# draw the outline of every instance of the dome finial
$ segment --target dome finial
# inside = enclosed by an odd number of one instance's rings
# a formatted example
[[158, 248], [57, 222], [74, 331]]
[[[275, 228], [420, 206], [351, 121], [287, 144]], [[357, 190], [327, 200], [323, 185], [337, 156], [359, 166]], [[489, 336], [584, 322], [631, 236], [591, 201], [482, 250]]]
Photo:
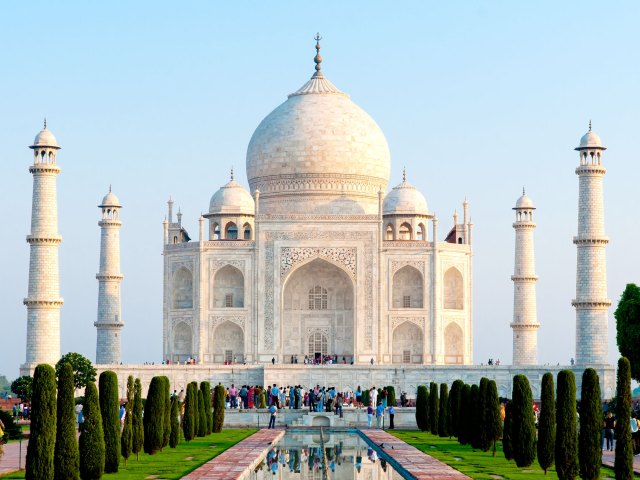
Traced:
[[592, 130], [592, 122], [593, 121], [589, 120], [589, 132], [593, 131]]
[[522, 195], [524, 196], [526, 193], [525, 192], [525, 188], [523, 185]]
[[230, 176], [230, 180], [233, 181], [234, 181], [234, 172], [233, 167], [231, 167]]
[[403, 167], [403, 183], [406, 183], [406, 167]]
[[112, 186], [110, 183], [109, 188], [109, 193], [113, 192], [112, 191]]
[[44, 117], [44, 130], [48, 129], [47, 128], [47, 124], [46, 117]]
[[316, 56], [314, 57], [314, 61], [316, 65], [315, 68], [317, 74], [319, 74], [321, 69], [322, 58], [319, 52], [321, 47], [319, 41], [323, 39], [322, 38], [318, 32], [314, 38], [316, 41], [316, 47], [315, 45], [316, 52]]

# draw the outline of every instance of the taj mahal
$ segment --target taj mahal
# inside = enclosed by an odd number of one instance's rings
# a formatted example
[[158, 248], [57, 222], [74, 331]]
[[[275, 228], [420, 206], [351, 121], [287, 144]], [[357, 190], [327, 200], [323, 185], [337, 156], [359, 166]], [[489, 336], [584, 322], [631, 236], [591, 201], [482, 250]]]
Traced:
[[[100, 250], [99, 254], [96, 359], [97, 368], [115, 370], [122, 384], [131, 373], [148, 382], [153, 375], [166, 374], [176, 387], [193, 379], [254, 384], [329, 384], [348, 389], [360, 384], [393, 385], [408, 391], [425, 382], [477, 381], [484, 375], [497, 381], [501, 396], [510, 392], [512, 375], [523, 372], [529, 377], [536, 397], [543, 373], [568, 368], [538, 366], [535, 257], [534, 253], [535, 205], [524, 190], [513, 207], [515, 237], [513, 318], [504, 326], [513, 330], [513, 365], [491, 367], [473, 365], [473, 228], [469, 203], [461, 192], [461, 215], [442, 221], [430, 209], [424, 195], [411, 184], [411, 173], [391, 165], [391, 155], [383, 132], [372, 118], [323, 75], [320, 38], [316, 37], [315, 73], [261, 121], [249, 141], [246, 157], [247, 188], [236, 181], [231, 169], [229, 181], [212, 194], [205, 213], [198, 217], [199, 232], [189, 234], [183, 224], [181, 211], [174, 211], [174, 200], [169, 198], [163, 228], [163, 317], [156, 322], [163, 332], [162, 349], [166, 365], [122, 365], [120, 346], [126, 331], [120, 304], [120, 228], [123, 221], [121, 200], [110, 190], [99, 204]], [[576, 172], [579, 179], [576, 291], [573, 303], [576, 310], [576, 373], [588, 366], [598, 369], [604, 395], [613, 393], [615, 372], [607, 361], [607, 315], [611, 303], [607, 296], [603, 194], [603, 143], [590, 126], [576, 149]], [[21, 372], [28, 373], [39, 363], [55, 363], [60, 357], [60, 299], [57, 250], [62, 238], [57, 230], [56, 177], [62, 171], [56, 160], [60, 146], [46, 125], [32, 144], [33, 163], [29, 168], [34, 180], [31, 231], [27, 238], [30, 248], [26, 356]], [[315, 367], [306, 364], [331, 356], [337, 365]], [[183, 365], [188, 360], [196, 363], [187, 372]]]

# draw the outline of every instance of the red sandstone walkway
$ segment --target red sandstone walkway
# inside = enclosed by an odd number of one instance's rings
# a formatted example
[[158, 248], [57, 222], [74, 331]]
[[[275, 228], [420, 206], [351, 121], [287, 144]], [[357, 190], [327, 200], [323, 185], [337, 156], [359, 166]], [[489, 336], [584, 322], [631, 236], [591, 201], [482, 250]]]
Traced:
[[[18, 470], [20, 446], [19, 442], [11, 442], [11, 443], [3, 445], [4, 454], [0, 458], [0, 475], [6, 474]], [[23, 469], [25, 466], [26, 454], [28, 441], [23, 439], [22, 446], [22, 460], [21, 465]]]
[[[615, 451], [602, 451], [602, 464], [614, 468], [615, 455]], [[634, 456], [633, 467], [635, 474], [640, 474], [640, 456]]]
[[213, 459], [192, 472], [183, 478], [189, 480], [212, 480], [216, 479], [233, 480], [241, 478], [247, 473], [258, 465], [260, 460], [265, 457], [269, 450], [286, 432], [282, 429], [262, 429], [234, 446], [225, 451]]
[[393, 459], [415, 478], [419, 480], [461, 480], [470, 478], [442, 462], [424, 453], [412, 446], [382, 430], [373, 429], [360, 431], [376, 445], [383, 445], [384, 452]]

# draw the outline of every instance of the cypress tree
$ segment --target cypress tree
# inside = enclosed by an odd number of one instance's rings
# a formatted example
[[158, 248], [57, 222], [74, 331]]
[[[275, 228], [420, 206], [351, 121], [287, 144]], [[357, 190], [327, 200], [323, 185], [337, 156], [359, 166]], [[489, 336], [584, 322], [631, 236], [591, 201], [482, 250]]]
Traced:
[[576, 413], [576, 393], [575, 376], [573, 372], [569, 370], [563, 370], [558, 373], [557, 386], [556, 434], [555, 453], [555, 460], [556, 470], [559, 480], [571, 480], [575, 479], [578, 473], [578, 463], [577, 450], [578, 442]]
[[194, 397], [193, 387], [191, 383], [188, 383], [186, 390], [185, 401], [183, 419], [183, 431], [185, 439], [188, 442], [194, 438], [196, 432], [195, 431], [194, 414], [195, 416], [194, 402], [197, 401]]
[[200, 414], [198, 388], [197, 382], [193, 381], [195, 382], [190, 382], [191, 387], [192, 386], [194, 402], [193, 400], [193, 411], [194, 433], [194, 439], [199, 433]]
[[631, 398], [631, 368], [629, 360], [625, 357], [621, 357], [618, 362], [616, 406], [616, 413], [615, 436], [616, 438], [614, 467], [616, 480], [622, 480], [633, 479], [634, 475], [633, 466], [633, 447], [630, 426]]
[[392, 386], [388, 386], [386, 387], [387, 391], [387, 405], [390, 406], [394, 406], [395, 408], [396, 403], [396, 399], [395, 388]]
[[164, 411], [163, 438], [162, 447], [161, 449], [168, 445], [169, 443], [171, 431], [171, 402], [170, 381], [168, 377], [164, 376], [162, 378], [164, 382], [163, 392], [164, 394]]
[[75, 480], [79, 479], [79, 456], [78, 443], [76, 439], [75, 418], [75, 405], [74, 394], [75, 390], [74, 383], [74, 373], [73, 368], [69, 363], [65, 363], [59, 370], [58, 385], [56, 435], [54, 462], [55, 480]]
[[180, 432], [179, 415], [180, 403], [177, 396], [173, 396], [171, 399], [171, 428], [169, 444], [170, 448], [176, 448], [179, 442], [179, 430]]
[[225, 398], [225, 391], [224, 386], [218, 384], [215, 389], [215, 401], [213, 413], [213, 432], [218, 433], [222, 430], [222, 427], [224, 422], [225, 408], [224, 410]]
[[462, 388], [465, 384], [459, 379], [453, 382], [450, 392], [449, 399], [449, 406], [448, 410], [450, 431], [449, 432], [449, 437], [454, 436], [457, 438], [459, 435], [459, 429], [460, 409]]
[[55, 371], [50, 365], [40, 364], [35, 369], [33, 380], [31, 403], [32, 412], [31, 416], [30, 437], [27, 452], [25, 479], [30, 480], [46, 480], [54, 478], [54, 456], [56, 437], [56, 382]]
[[439, 408], [438, 385], [434, 382], [430, 382], [429, 405], [429, 418], [432, 435], [437, 435], [438, 433]]
[[439, 409], [438, 432], [439, 437], [445, 437], [449, 436], [450, 427], [449, 422], [449, 417], [448, 410], [449, 404], [448, 385], [445, 383], [441, 383], [440, 386]]
[[579, 446], [578, 450], [580, 477], [584, 480], [598, 480], [600, 477], [600, 469], [602, 462], [601, 436], [603, 413], [598, 373], [593, 368], [589, 368], [584, 371], [582, 378], [581, 395], [580, 424], [579, 435]]
[[556, 437], [556, 408], [554, 394], [554, 380], [552, 372], [546, 372], [543, 377], [541, 387], [541, 406], [539, 420], [537, 448], [537, 456], [539, 464], [546, 474], [548, 469], [554, 464], [554, 453]]
[[425, 431], [429, 430], [428, 419], [428, 392], [426, 386], [420, 384], [417, 389], [416, 404], [416, 411], [415, 409], [416, 421], [417, 426], [421, 431]]
[[370, 393], [369, 389], [365, 389], [362, 393], [362, 402], [365, 407], [370, 405]]
[[474, 435], [477, 442], [476, 447], [484, 451], [488, 451], [490, 444], [488, 428], [488, 411], [490, 407], [487, 403], [488, 398], [487, 393], [489, 379], [482, 377], [479, 384], [478, 397], [478, 401], [476, 411], [476, 420], [474, 423], [475, 433]]
[[200, 382], [200, 390], [202, 391], [206, 417], [207, 422], [206, 433], [208, 435], [212, 433], [213, 425], [212, 400], [211, 390], [210, 383], [206, 381]]
[[503, 428], [503, 436], [502, 440], [503, 454], [507, 460], [513, 460], [513, 445], [511, 433], [512, 431], [512, 411], [513, 405], [511, 401], [507, 401], [505, 404], [505, 416]]
[[144, 444], [144, 429], [142, 415], [142, 389], [140, 380], [139, 378], [135, 380], [134, 387], [134, 397], [132, 417], [132, 453], [136, 453], [136, 458], [139, 459], [139, 453], [142, 449]]
[[103, 477], [105, 462], [105, 446], [102, 419], [101, 415], [97, 389], [94, 382], [89, 382], [86, 387], [83, 408], [84, 421], [82, 425], [79, 441], [80, 467], [80, 476], [82, 480], [97, 480]]
[[198, 436], [202, 437], [206, 436], [206, 430], [208, 425], [208, 421], [206, 415], [205, 407], [204, 402], [204, 396], [202, 390], [198, 390], [198, 416], [199, 414], [198, 423]]
[[103, 371], [99, 377], [99, 397], [105, 443], [105, 473], [114, 473], [118, 471], [120, 452], [120, 430], [119, 407], [118, 382], [116, 373], [112, 371]]
[[631, 367], [631, 377], [640, 382], [640, 349], [637, 348], [640, 341], [640, 287], [632, 283], [627, 284], [616, 309], [614, 313], [616, 320], [616, 332], [617, 343], [620, 354], [629, 360]]
[[469, 414], [468, 442], [475, 449], [479, 448], [480, 444], [480, 439], [479, 432], [482, 413], [480, 409], [480, 404], [479, 386], [474, 383], [471, 387], [470, 395]]
[[458, 441], [462, 446], [470, 443], [470, 434], [471, 408], [471, 386], [468, 384], [463, 384], [461, 389], [460, 400], [459, 420], [458, 427]]
[[502, 434], [502, 430], [501, 407], [498, 394], [496, 382], [493, 380], [489, 380], [487, 385], [486, 394], [486, 400], [485, 404], [487, 409], [485, 417], [487, 432], [487, 436], [489, 443], [493, 445], [493, 456], [496, 457], [496, 450], [497, 442], [500, 438]]
[[535, 459], [535, 438], [536, 434], [533, 407], [532, 393], [528, 379], [525, 375], [519, 374], [514, 376], [513, 383], [511, 421], [510, 427], [511, 441], [513, 457], [518, 467], [527, 467], [531, 465]]
[[165, 382], [161, 377], [156, 376], [152, 378], [149, 388], [145, 405], [143, 421], [144, 429], [144, 452], [151, 455], [156, 454], [162, 447], [164, 436], [164, 388]]
[[121, 454], [123, 457], [126, 464], [132, 452], [133, 432], [133, 409], [135, 392], [134, 391], [134, 381], [133, 376], [129, 375], [127, 383], [127, 401], [125, 407], [125, 412], [124, 425], [121, 436]]

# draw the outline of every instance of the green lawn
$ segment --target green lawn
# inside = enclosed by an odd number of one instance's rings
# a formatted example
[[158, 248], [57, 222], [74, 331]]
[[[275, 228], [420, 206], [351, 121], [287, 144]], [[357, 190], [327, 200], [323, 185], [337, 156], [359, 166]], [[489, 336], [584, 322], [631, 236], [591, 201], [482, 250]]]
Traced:
[[[162, 452], [152, 456], [141, 453], [138, 461], [133, 455], [126, 466], [121, 460], [119, 472], [114, 474], [107, 474], [102, 478], [117, 480], [135, 480], [144, 479], [151, 475], [158, 475], [158, 478], [167, 479], [180, 479], [185, 475], [243, 439], [256, 432], [256, 429], [228, 429], [221, 432], [212, 434], [206, 437], [197, 438], [188, 443], [182, 441], [175, 450], [165, 446]], [[1, 479], [24, 479], [24, 471], [6, 475]]]
[[[431, 456], [440, 460], [472, 478], [480, 480], [496, 480], [502, 478], [509, 480], [519, 480], [540, 479], [557, 480], [558, 476], [553, 468], [549, 470], [546, 476], [535, 461], [530, 467], [521, 469], [516, 466], [514, 461], [508, 461], [504, 458], [500, 442], [497, 447], [496, 457], [493, 457], [492, 452], [484, 452], [480, 450], [475, 450], [468, 445], [462, 446], [455, 439], [441, 438], [426, 432], [397, 430], [399, 431], [387, 431]], [[601, 472], [601, 479], [615, 478], [614, 471], [604, 466]]]

